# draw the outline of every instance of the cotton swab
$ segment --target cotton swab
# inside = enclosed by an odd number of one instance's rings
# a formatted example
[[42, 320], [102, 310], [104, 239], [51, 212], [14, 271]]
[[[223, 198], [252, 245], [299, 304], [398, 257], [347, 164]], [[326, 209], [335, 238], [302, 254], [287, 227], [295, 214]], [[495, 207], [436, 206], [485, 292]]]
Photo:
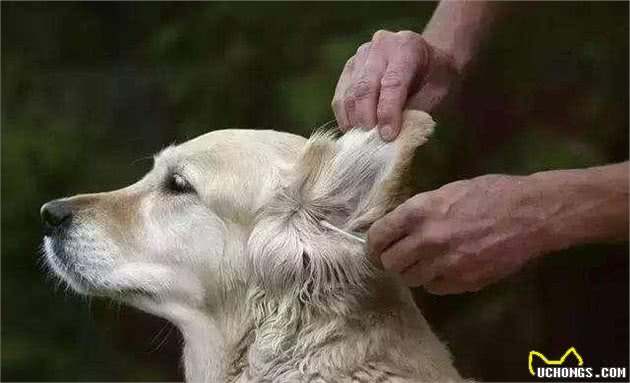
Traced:
[[357, 236], [357, 235], [351, 233], [343, 230], [339, 228], [324, 220], [321, 220], [320, 223], [323, 226], [338, 233], [343, 235], [348, 238], [351, 239], [355, 240], [363, 244], [366, 244], [366, 240]]

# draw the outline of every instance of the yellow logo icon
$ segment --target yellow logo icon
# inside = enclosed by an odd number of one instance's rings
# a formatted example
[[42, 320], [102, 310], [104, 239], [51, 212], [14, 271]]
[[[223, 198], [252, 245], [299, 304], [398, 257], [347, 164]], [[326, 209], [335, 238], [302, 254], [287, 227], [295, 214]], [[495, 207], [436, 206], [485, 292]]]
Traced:
[[550, 365], [562, 365], [570, 354], [572, 354], [576, 357], [579, 366], [583, 366], [583, 360], [579, 353], [576, 351], [575, 347], [571, 347], [564, 353], [560, 359], [556, 360], [550, 360], [545, 357], [542, 353], [535, 351], [530, 351], [528, 359], [529, 372], [535, 377], [535, 372], [533, 368], [532, 363], [534, 355], [539, 357], [545, 364]]

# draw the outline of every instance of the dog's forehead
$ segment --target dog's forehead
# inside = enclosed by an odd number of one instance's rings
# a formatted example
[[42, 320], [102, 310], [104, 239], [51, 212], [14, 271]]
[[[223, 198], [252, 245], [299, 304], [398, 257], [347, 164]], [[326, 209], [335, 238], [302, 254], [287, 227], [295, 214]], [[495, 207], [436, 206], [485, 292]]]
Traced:
[[294, 158], [306, 142], [305, 138], [293, 134], [269, 130], [252, 130], [231, 129], [227, 130], [219, 130], [210, 132], [178, 145], [168, 147], [156, 155], [156, 163], [162, 163], [168, 166], [182, 161], [214, 156], [218, 156], [228, 160], [232, 156], [242, 158], [243, 154], [255, 156], [263, 154], [288, 158]]

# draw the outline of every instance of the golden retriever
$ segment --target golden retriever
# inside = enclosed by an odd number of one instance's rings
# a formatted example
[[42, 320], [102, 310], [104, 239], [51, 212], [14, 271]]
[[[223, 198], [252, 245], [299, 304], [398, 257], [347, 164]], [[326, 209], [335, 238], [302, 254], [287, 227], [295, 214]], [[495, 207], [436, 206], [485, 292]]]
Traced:
[[369, 260], [363, 244], [322, 224], [322, 220], [350, 232], [364, 233], [371, 224], [399, 202], [401, 181], [416, 148], [427, 140], [435, 124], [428, 113], [407, 110], [401, 135], [392, 143], [382, 141], [375, 130], [354, 129], [337, 139], [331, 133], [317, 133], [309, 139], [276, 131], [230, 130], [214, 131], [177, 146], [168, 147], [155, 157], [154, 167], [145, 177], [128, 187], [111, 192], [81, 195], [49, 202], [40, 209], [45, 226], [44, 251], [48, 266], [71, 287], [80, 293], [117, 299], [174, 322], [185, 338], [184, 363], [188, 382], [428, 382], [461, 381], [445, 346], [435, 336], [414, 303], [408, 289], [394, 276], [384, 273]]

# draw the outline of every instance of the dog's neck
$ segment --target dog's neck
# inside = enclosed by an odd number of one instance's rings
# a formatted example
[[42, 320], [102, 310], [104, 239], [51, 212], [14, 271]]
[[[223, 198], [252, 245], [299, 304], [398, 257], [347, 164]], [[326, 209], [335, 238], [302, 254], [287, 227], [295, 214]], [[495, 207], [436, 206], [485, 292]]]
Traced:
[[[382, 275], [367, 282], [368, 291], [344, 288], [324, 300], [310, 301], [292, 292], [296, 289], [265, 289], [249, 279], [220, 284], [229, 287], [229, 291], [221, 291], [219, 295], [224, 297], [218, 307], [199, 307], [195, 309], [184, 309], [177, 306], [167, 307], [168, 318], [180, 328], [184, 338], [184, 360], [187, 382], [215, 382], [248, 383], [264, 381], [275, 382], [300, 382], [304, 381], [335, 382], [351, 381], [374, 382], [450, 381], [459, 379], [446, 347], [438, 340], [416, 306], [407, 288], [393, 278]], [[244, 247], [235, 245], [243, 242], [234, 240], [227, 252], [245, 251]], [[233, 269], [227, 275], [234, 276], [240, 274]], [[243, 259], [233, 256], [228, 259]]]
[[338, 382], [353, 378], [363, 382], [407, 382], [420, 380], [435, 381], [458, 380], [459, 376], [453, 367], [448, 351], [432, 332], [405, 289], [393, 281], [384, 281], [379, 287], [380, 292], [369, 301], [363, 302], [360, 310], [341, 314], [317, 309], [301, 303], [284, 301], [280, 298], [270, 298], [250, 290], [238, 299], [250, 299], [246, 307], [235, 307], [219, 319], [195, 312], [185, 324], [179, 324], [185, 339], [184, 357], [187, 382], [211, 382], [306, 381], [317, 378], [322, 382]]
[[162, 299], [158, 302], [152, 299], [138, 299], [129, 303], [149, 313], [165, 318], [178, 327], [184, 338], [183, 358], [187, 382], [224, 382], [224, 362], [226, 350], [226, 339], [224, 330], [220, 325], [221, 321], [214, 317], [203, 307], [186, 303], [176, 300]]

